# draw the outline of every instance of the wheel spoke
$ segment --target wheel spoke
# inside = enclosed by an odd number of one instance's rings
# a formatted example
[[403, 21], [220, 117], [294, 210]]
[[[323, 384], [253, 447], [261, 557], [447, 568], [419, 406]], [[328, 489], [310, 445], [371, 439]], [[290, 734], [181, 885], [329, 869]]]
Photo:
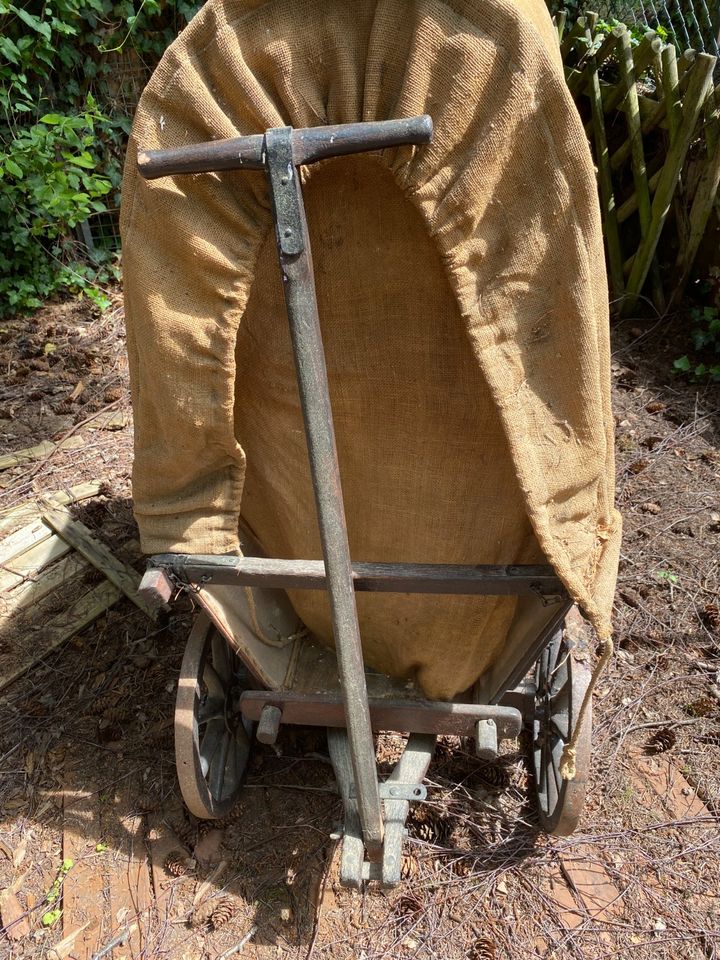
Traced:
[[549, 720], [549, 725], [550, 731], [560, 739], [563, 743], [567, 743], [570, 737], [569, 724], [569, 717], [567, 711], [558, 711], [551, 716]]
[[559, 656], [562, 644], [562, 631], [558, 629], [552, 638], [548, 646], [547, 673], [548, 677], [554, 674], [558, 664]]
[[211, 762], [208, 774], [208, 786], [213, 797], [219, 801], [223, 799], [223, 788], [225, 780], [226, 770], [228, 759], [228, 754], [233, 737], [226, 729], [224, 734]]
[[221, 677], [215, 669], [213, 665], [206, 661], [203, 668], [203, 681], [208, 689], [208, 697], [220, 699], [224, 702], [226, 697], [226, 687]]
[[547, 767], [548, 759], [547, 740], [545, 735], [543, 732], [541, 741], [540, 760], [540, 772], [539, 784], [540, 792], [544, 797], [547, 793]]
[[217, 719], [224, 719], [225, 715], [225, 698], [216, 696], [208, 696], [206, 700], [198, 706], [197, 713], [197, 719], [198, 723], [205, 723]]
[[199, 745], [199, 751], [201, 766], [203, 772], [203, 776], [207, 776], [208, 771], [226, 732], [225, 727], [224, 719], [220, 719], [210, 721], [201, 737]]
[[549, 692], [553, 704], [560, 698], [567, 700], [569, 696], [570, 678], [569, 672], [565, 663], [558, 670], [551, 680]]
[[220, 678], [226, 693], [232, 682], [232, 673], [231, 652], [228, 644], [224, 638], [218, 632], [214, 632], [211, 640], [212, 648], [212, 663]]
[[556, 796], [560, 798], [563, 783], [559, 768], [564, 744], [560, 739], [554, 741], [551, 753], [551, 765], [553, 774]]

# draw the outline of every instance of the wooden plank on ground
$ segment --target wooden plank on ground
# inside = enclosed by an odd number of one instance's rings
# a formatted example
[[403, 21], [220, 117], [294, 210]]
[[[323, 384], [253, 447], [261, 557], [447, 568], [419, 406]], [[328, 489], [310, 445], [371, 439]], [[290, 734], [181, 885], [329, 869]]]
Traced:
[[101, 483], [94, 481], [90, 481], [56, 491], [38, 500], [28, 500], [16, 506], [0, 512], [0, 539], [4, 538], [16, 529], [29, 521], [39, 517], [41, 508], [63, 506], [100, 495]]
[[140, 596], [138, 592], [140, 577], [132, 568], [118, 560], [107, 547], [95, 538], [90, 530], [81, 522], [73, 519], [69, 512], [63, 508], [56, 508], [42, 512], [43, 520], [49, 524], [62, 538], [84, 556], [95, 566], [134, 603], [153, 620], [157, 619], [158, 611]]
[[0, 629], [6, 612], [12, 610], [15, 615], [23, 610], [35, 606], [56, 589], [62, 585], [67, 584], [79, 575], [93, 569], [91, 564], [83, 557], [74, 551], [57, 562], [46, 568], [38, 578], [27, 581], [0, 596]]
[[39, 460], [52, 454], [58, 449], [65, 450], [77, 449], [85, 445], [85, 439], [81, 436], [75, 435], [56, 443], [48, 440], [34, 446], [17, 451], [13, 453], [0, 456], [0, 471], [21, 465], [25, 463]]
[[0, 565], [5, 565], [34, 546], [48, 539], [53, 536], [53, 530], [39, 518], [0, 541]]
[[62, 611], [45, 625], [33, 631], [30, 637], [24, 637], [26, 645], [23, 649], [13, 648], [10, 654], [0, 661], [0, 691], [6, 687], [53, 650], [90, 624], [121, 597], [122, 593], [114, 584], [104, 581], [79, 598], [66, 610]]
[[76, 960], [88, 960], [109, 939], [110, 917], [107, 907], [101, 860], [102, 855], [96, 851], [97, 844], [102, 843], [99, 796], [94, 784], [76, 785], [69, 781], [63, 792], [63, 858], [72, 860], [74, 864], [63, 883], [63, 933], [66, 938], [79, 930], [73, 944], [72, 957]]
[[[590, 845], [578, 845], [576, 849], [561, 851], [543, 885], [544, 892], [555, 911], [559, 925], [568, 932], [589, 924], [595, 932], [598, 949], [586, 952], [587, 960], [603, 954], [605, 948], [612, 945], [612, 937], [603, 927], [610, 922], [622, 920], [623, 907], [622, 894]], [[544, 956], [547, 943], [542, 950]]]
[[52, 535], [47, 539], [36, 543], [7, 563], [3, 563], [0, 569], [0, 592], [17, 587], [29, 578], [33, 578], [45, 567], [69, 553], [71, 548], [64, 540], [57, 536]]
[[120, 804], [106, 807], [103, 817], [103, 828], [104, 842], [108, 847], [104, 861], [105, 874], [107, 878], [113, 937], [129, 927], [131, 932], [128, 941], [131, 956], [141, 956], [147, 945], [149, 930], [149, 909], [152, 899], [148, 859], [144, 842], [143, 817], [137, 812], [134, 800], [137, 796], [138, 784], [133, 778], [125, 779], [120, 795]]

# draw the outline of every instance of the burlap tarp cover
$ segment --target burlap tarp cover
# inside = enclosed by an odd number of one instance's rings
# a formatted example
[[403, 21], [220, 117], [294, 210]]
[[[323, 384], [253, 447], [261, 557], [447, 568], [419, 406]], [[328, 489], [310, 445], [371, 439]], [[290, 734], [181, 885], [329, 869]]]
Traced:
[[[331, 160], [302, 172], [336, 427], [352, 557], [356, 560], [465, 563], [550, 562], [602, 636], [608, 633], [621, 527], [613, 505], [612, 422], [609, 401], [608, 303], [596, 190], [587, 142], [564, 83], [559, 55], [543, 0], [211, 0], [167, 52], [142, 96], [129, 145], [123, 193], [122, 221], [128, 342], [136, 434], [134, 501], [144, 551], [223, 554], [238, 548], [238, 511], [270, 557], [320, 558], [321, 552], [265, 176], [255, 171], [189, 176], [144, 183], [136, 171], [136, 152], [249, 134], [284, 125], [299, 127], [430, 114], [436, 127], [432, 145]], [[396, 676], [415, 676], [430, 697], [449, 697], [468, 687], [501, 653], [515, 606], [514, 599], [363, 594], [357, 599], [366, 663]], [[299, 591], [290, 597], [305, 625], [330, 643], [332, 634], [325, 594]]]

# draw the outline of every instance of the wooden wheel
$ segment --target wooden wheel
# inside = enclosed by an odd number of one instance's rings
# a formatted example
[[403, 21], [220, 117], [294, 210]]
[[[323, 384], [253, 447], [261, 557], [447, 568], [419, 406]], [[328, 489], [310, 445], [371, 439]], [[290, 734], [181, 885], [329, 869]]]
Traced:
[[536, 668], [535, 714], [533, 729], [533, 769], [541, 829], [552, 835], [566, 835], [572, 833], [578, 822], [585, 797], [590, 763], [592, 724], [592, 707], [588, 708], [577, 745], [575, 778], [570, 781], [562, 780], [559, 767], [563, 749], [573, 733], [582, 701], [592, 673], [587, 665], [573, 656], [574, 644], [569, 643], [566, 630], [562, 628], [552, 639], [539, 658]]
[[251, 686], [250, 677], [242, 663], [204, 613], [197, 617], [187, 643], [182, 663], [175, 710], [175, 747], [177, 772], [183, 798], [189, 810], [199, 818], [210, 819], [225, 816], [236, 802], [247, 766], [252, 738], [252, 723], [243, 719], [238, 708], [241, 692]]

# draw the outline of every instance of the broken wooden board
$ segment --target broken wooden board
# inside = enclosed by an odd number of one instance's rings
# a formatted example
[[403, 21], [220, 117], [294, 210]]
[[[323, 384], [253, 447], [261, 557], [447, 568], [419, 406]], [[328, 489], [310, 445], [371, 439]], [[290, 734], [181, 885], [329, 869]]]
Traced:
[[[168, 809], [161, 814], [155, 814], [149, 819], [148, 844], [151, 866], [151, 873], [154, 895], [156, 916], [160, 926], [164, 926], [173, 919], [172, 913], [174, 896], [173, 877], [164, 867], [169, 854], [184, 850], [183, 844], [177, 837], [168, 824]], [[180, 805], [176, 805], [174, 819], [181, 819], [183, 815]]]
[[31, 548], [47, 540], [53, 536], [53, 530], [39, 518], [18, 530], [0, 542], [0, 565], [4, 566]]
[[41, 659], [90, 624], [122, 596], [121, 591], [113, 584], [103, 581], [80, 597], [67, 609], [60, 612], [46, 624], [33, 630], [30, 636], [24, 635], [25, 642], [22, 648], [15, 643], [9, 653], [0, 658], [0, 692]]
[[128, 940], [131, 956], [141, 956], [147, 948], [147, 929], [152, 898], [148, 859], [145, 848], [143, 816], [135, 809], [134, 799], [137, 794], [137, 784], [132, 778], [125, 780], [119, 794], [118, 803], [104, 808], [102, 819], [104, 842], [108, 847], [104, 862], [112, 921], [114, 925], [113, 936], [121, 932], [125, 928], [131, 928]]
[[153, 620], [157, 620], [158, 610], [150, 605], [138, 592], [140, 577], [135, 570], [118, 560], [106, 546], [98, 541], [84, 524], [72, 518], [69, 512], [62, 507], [43, 511], [42, 518], [67, 542], [95, 566], [135, 604]]
[[[624, 907], [622, 893], [613, 880], [591, 845], [579, 844], [573, 849], [559, 851], [558, 858], [551, 866], [549, 875], [543, 884], [543, 891], [549, 903], [555, 910], [557, 921], [561, 929], [570, 932], [580, 928], [592, 928], [597, 945], [593, 950], [588, 943], [583, 942], [583, 955], [589, 959], [603, 954], [605, 948], [612, 945], [612, 938], [606, 930], [609, 923], [621, 921]], [[539, 951], [543, 956], [550, 945], [542, 937], [538, 942]]]
[[68, 450], [77, 449], [85, 445], [84, 437], [75, 435], [58, 442], [46, 440], [34, 446], [17, 451], [13, 453], [0, 456], [0, 471], [38, 460], [51, 455], [57, 450]]
[[44, 573], [42, 577], [25, 581], [9, 591], [0, 594], [0, 637], [2, 637], [3, 626], [8, 616], [22, 616], [25, 611], [33, 609], [50, 594], [63, 585], [69, 585], [75, 578], [88, 572], [92, 567], [87, 560], [74, 551], [52, 564]]
[[87, 424], [87, 430], [105, 430], [112, 431], [124, 429], [130, 423], [130, 414], [125, 411], [111, 410], [99, 415]]
[[4, 538], [18, 528], [32, 520], [40, 517], [41, 508], [60, 507], [100, 495], [102, 486], [99, 482], [91, 481], [72, 486], [66, 489], [56, 491], [36, 500], [29, 500], [16, 506], [0, 512], [0, 539]]
[[47, 566], [69, 553], [71, 548], [62, 538], [51, 534], [49, 538], [41, 540], [17, 555], [11, 560], [2, 563], [0, 570], [0, 591], [6, 591], [18, 586], [28, 579], [34, 577]]

